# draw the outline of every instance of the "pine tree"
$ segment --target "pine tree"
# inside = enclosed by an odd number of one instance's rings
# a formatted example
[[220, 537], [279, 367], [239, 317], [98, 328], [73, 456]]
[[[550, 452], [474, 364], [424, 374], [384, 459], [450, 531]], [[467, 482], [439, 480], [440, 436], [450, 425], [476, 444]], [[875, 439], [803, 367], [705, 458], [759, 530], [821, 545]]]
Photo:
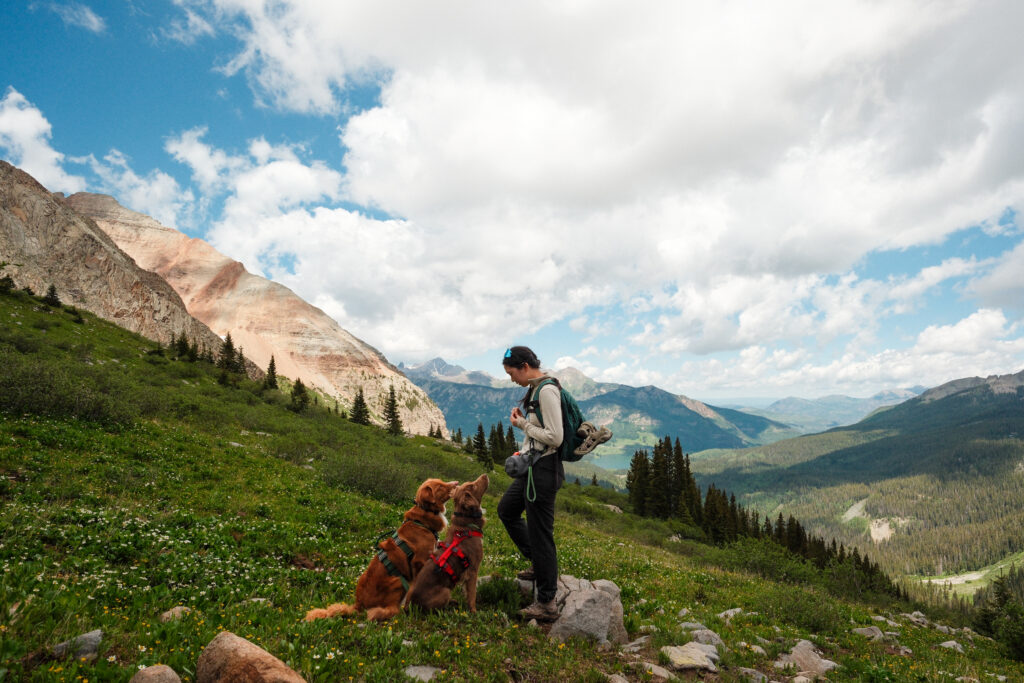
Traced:
[[291, 408], [297, 412], [302, 412], [308, 407], [310, 400], [309, 394], [300, 378], [295, 381], [292, 388], [291, 395]]
[[478, 429], [476, 435], [472, 440], [474, 452], [478, 455], [487, 455], [487, 441], [482, 423], [478, 423]]
[[217, 367], [229, 371], [233, 370], [236, 355], [234, 344], [232, 340], [230, 332], [228, 332], [225, 337], [217, 362]]
[[520, 446], [517, 441], [511, 425], [507, 429], [505, 440], [507, 455], [509, 455], [520, 450]]
[[272, 354], [264, 380], [263, 386], [268, 389], [277, 389], [278, 387], [275, 358]]
[[463, 444], [463, 435], [460, 426], [457, 430], [453, 438], [454, 442], [457, 444]]
[[670, 507], [669, 485], [670, 479], [668, 457], [661, 443], [655, 445], [650, 463], [650, 480], [651, 484], [648, 489], [646, 509], [649, 515], [664, 519], [668, 518], [671, 512]]
[[626, 484], [629, 495], [629, 500], [636, 514], [642, 516], [647, 515], [647, 499], [649, 484], [649, 462], [647, 452], [638, 450], [634, 454], [627, 476]]
[[390, 434], [397, 436], [404, 434], [404, 429], [400, 418], [395, 390], [393, 385], [390, 385], [388, 397], [385, 405], [384, 414], [386, 429]]
[[356, 424], [366, 425], [370, 425], [370, 418], [368, 408], [365, 401], [363, 390], [361, 386], [357, 391], [356, 395], [354, 399], [349, 419]]
[[591, 486], [595, 486], [595, 487], [599, 486], [599, 482], [596, 473], [594, 473], [592, 477], [591, 484]]
[[185, 359], [195, 360], [190, 358], [190, 346], [189, 341], [184, 332], [177, 338], [174, 346], [175, 348], [175, 352], [178, 358], [184, 357]]
[[61, 303], [54, 284], [50, 284], [43, 298], [43, 303], [51, 307], [59, 307]]

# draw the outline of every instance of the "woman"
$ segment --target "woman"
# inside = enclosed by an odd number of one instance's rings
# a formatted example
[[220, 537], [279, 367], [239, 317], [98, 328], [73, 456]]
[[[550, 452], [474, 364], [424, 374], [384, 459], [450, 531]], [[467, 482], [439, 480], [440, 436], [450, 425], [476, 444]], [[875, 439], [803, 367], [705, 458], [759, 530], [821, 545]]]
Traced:
[[[528, 388], [521, 404], [511, 411], [510, 422], [524, 433], [521, 453], [535, 453], [532, 482], [527, 496], [527, 477], [515, 478], [498, 504], [498, 514], [510, 537], [524, 557], [531, 561], [531, 569], [519, 573], [520, 578], [536, 581], [536, 601], [520, 612], [523, 617], [540, 621], [554, 621], [559, 615], [555, 601], [558, 573], [557, 552], [554, 539], [554, 511], [557, 492], [564, 482], [564, 470], [558, 451], [563, 439], [563, 431], [560, 390], [556, 380], [536, 389], [544, 379], [552, 379], [541, 371], [541, 362], [532, 350], [524, 346], [514, 346], [506, 350], [502, 363], [512, 382]], [[535, 410], [538, 403], [543, 420], [543, 426]]]

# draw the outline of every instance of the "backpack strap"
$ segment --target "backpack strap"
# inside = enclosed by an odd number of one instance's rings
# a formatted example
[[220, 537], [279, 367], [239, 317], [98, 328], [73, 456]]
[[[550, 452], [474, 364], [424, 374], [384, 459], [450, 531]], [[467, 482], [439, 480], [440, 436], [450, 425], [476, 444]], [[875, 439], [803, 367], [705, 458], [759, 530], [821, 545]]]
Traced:
[[540, 406], [539, 396], [541, 388], [548, 384], [553, 384], [561, 391], [561, 386], [558, 380], [554, 378], [548, 377], [541, 381], [533, 391], [531, 395], [531, 400], [527, 402], [527, 414], [531, 412], [536, 413], [541, 427], [544, 427], [544, 422]]

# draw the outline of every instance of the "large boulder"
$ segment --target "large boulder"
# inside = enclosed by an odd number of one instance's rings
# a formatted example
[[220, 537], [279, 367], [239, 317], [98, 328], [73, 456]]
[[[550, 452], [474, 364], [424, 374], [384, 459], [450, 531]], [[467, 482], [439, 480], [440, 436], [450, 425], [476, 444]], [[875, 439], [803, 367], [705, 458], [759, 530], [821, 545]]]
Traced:
[[559, 579], [555, 601], [560, 610], [560, 616], [553, 624], [549, 632], [549, 637], [562, 642], [575, 635], [602, 643], [625, 644], [629, 639], [624, 624], [624, 612], [620, 597], [620, 589], [613, 581], [599, 580], [593, 582], [568, 575], [561, 575]]
[[225, 631], [220, 633], [209, 643], [201, 654], [197, 663], [196, 676], [196, 683], [304, 683], [304, 679], [280, 660], [253, 643], [230, 632]]

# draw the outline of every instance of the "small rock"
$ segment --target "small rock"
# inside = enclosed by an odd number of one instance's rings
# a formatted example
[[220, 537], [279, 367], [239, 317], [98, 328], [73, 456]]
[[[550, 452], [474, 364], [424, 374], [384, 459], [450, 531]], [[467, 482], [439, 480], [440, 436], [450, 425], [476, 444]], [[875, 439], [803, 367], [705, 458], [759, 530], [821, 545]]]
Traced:
[[765, 683], [768, 681], [768, 677], [758, 670], [741, 667], [736, 671], [748, 681], [754, 683]]
[[698, 622], [683, 622], [679, 625], [682, 630], [693, 630], [704, 629], [708, 628], [703, 624]]
[[665, 646], [661, 648], [660, 652], [666, 655], [670, 661], [672, 669], [680, 671], [700, 671], [717, 672], [716, 663], [720, 660], [716, 646], [692, 642], [681, 646]]
[[180, 605], [164, 612], [159, 616], [159, 620], [163, 623], [180, 620], [183, 616], [192, 612], [193, 610], [186, 606], [180, 606]]
[[625, 678], [619, 674], [612, 674], [606, 677], [607, 683], [629, 683], [628, 679]]
[[880, 628], [876, 626], [872, 626], [852, 629], [853, 633], [864, 636], [871, 639], [873, 641], [877, 641], [883, 639], [884, 635]]
[[738, 615], [744, 612], [742, 608], [733, 608], [722, 612], [717, 615], [720, 619], [722, 619], [728, 624], [734, 616]]
[[901, 656], [912, 656], [913, 654], [912, 649], [906, 646], [899, 646], [897, 649], [897, 653]]
[[430, 666], [416, 665], [418, 666], [409, 666], [404, 671], [405, 675], [414, 680], [421, 681], [431, 681], [437, 673], [439, 673], [440, 669]]
[[96, 658], [103, 633], [102, 629], [97, 629], [81, 635], [73, 639], [61, 643], [53, 647], [53, 655], [57, 658], [62, 658], [70, 654], [76, 659], [85, 659], [90, 660]]
[[626, 652], [635, 653], [643, 649], [650, 640], [650, 636], [644, 635], [629, 643], [623, 646], [622, 650]]
[[785, 669], [792, 667], [801, 672], [813, 672], [819, 676], [839, 666], [836, 662], [822, 658], [816, 650], [813, 644], [807, 640], [800, 640], [792, 649], [790, 653], [782, 655], [778, 660], [773, 663], [774, 668]]
[[948, 649], [952, 649], [960, 653], [964, 653], [964, 649], [962, 645], [956, 641], [950, 640], [939, 644], [939, 647], [947, 648]]
[[655, 625], [651, 624], [642, 624], [638, 629], [639, 632], [644, 633], [657, 633], [659, 630]]
[[813, 679], [803, 675], [797, 675], [791, 679], [791, 683], [813, 683]]
[[643, 663], [642, 666], [645, 671], [652, 676], [659, 677], [668, 680], [676, 680], [677, 677], [669, 670], [652, 663]]
[[767, 652], [761, 646], [757, 645], [751, 645], [741, 640], [738, 644], [738, 648], [743, 648], [762, 656], [766, 656]]
[[181, 680], [177, 673], [170, 667], [165, 665], [155, 665], [140, 670], [130, 679], [129, 683], [181, 683]]
[[690, 637], [697, 643], [724, 647], [725, 643], [717, 633], [709, 629], [699, 629], [691, 632]]
[[685, 607], [684, 607], [677, 613], [677, 617], [682, 618], [687, 617], [690, 613], [690, 609]]

